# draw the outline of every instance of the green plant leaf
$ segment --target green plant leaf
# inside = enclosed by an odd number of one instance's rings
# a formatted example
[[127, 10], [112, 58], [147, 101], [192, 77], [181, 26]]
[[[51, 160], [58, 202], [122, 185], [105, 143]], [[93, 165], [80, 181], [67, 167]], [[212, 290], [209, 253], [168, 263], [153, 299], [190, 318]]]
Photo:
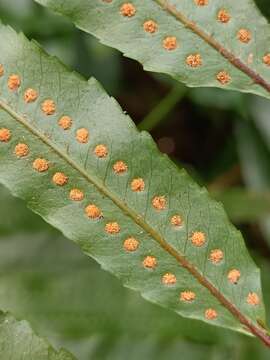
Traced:
[[[141, 360], [168, 359], [175, 359], [180, 350], [183, 359], [200, 359], [198, 351], [203, 359], [209, 359], [212, 353], [219, 354], [218, 360], [254, 359], [263, 360], [269, 358], [269, 350], [254, 339], [209, 326], [205, 323], [183, 318], [143, 300], [139, 295], [124, 287], [111, 275], [101, 270], [95, 262], [85, 256], [76, 245], [59, 236], [44, 233], [31, 235], [0, 237], [0, 308], [13, 314], [19, 318], [27, 318], [35, 330], [40, 334], [69, 350], [79, 359], [125, 359], [123, 351], [129, 350], [129, 359], [138, 358], [138, 352]], [[269, 285], [268, 276], [270, 267], [266, 265], [263, 269], [265, 275], [264, 288], [265, 300], [269, 300]], [[106, 305], [110, 297], [110, 307]]]
[[79, 245], [85, 253], [96, 259], [104, 268], [119, 277], [126, 286], [139, 291], [146, 299], [171, 309], [183, 316], [203, 320], [215, 325], [255, 334], [268, 344], [270, 339], [261, 325], [265, 318], [259, 271], [248, 254], [241, 234], [230, 224], [221, 205], [210, 199], [206, 191], [194, 183], [184, 170], [180, 170], [165, 156], [160, 154], [151, 137], [145, 132], [140, 133], [114, 100], [110, 98], [94, 79], [87, 82], [76, 74], [69, 71], [56, 59], [48, 56], [34, 43], [15, 33], [10, 27], [0, 26], [1, 41], [0, 48], [2, 69], [0, 103], [0, 181], [16, 195], [26, 200], [29, 207]]
[[205, 86], [219, 87], [253, 93], [270, 98], [270, 26], [257, 8], [253, 0], [226, 1], [200, 0], [148, 0], [143, 2], [139, 0], [124, 1], [120, 0], [35, 0], [39, 3], [69, 18], [77, 27], [94, 35], [104, 44], [117, 48], [127, 56], [137, 60], [142, 64], [146, 70], [165, 73], [192, 87]]
[[64, 350], [56, 351], [44, 340], [35, 335], [29, 324], [25, 321], [18, 321], [9, 314], [7, 314], [0, 312], [0, 347], [1, 353], [0, 358], [4, 360], [8, 359], [19, 360], [24, 359], [47, 360], [76, 360], [71, 354]]
[[[121, 286], [118, 280], [108, 273], [101, 270], [96, 262], [85, 256], [76, 245], [62, 237], [44, 233], [13, 236], [6, 236], [0, 239], [0, 308], [13, 314], [19, 318], [26, 318], [39, 333], [51, 339], [57, 339], [59, 344], [65, 344], [68, 339], [84, 340], [98, 333], [111, 341], [116, 335], [121, 337], [128, 334], [130, 338], [145, 338], [150, 335], [163, 340], [184, 337], [200, 342], [215, 343], [222, 342], [229, 337], [229, 340], [241, 338], [230, 332], [208, 325], [202, 322], [184, 318], [176, 315], [143, 299], [135, 292]], [[107, 298], [110, 298], [110, 307], [107, 306]]]

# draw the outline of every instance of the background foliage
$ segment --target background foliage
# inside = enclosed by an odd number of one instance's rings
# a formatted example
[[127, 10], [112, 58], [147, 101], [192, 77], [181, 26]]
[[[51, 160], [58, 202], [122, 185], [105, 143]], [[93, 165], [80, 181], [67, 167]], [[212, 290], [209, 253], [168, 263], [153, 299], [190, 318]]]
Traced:
[[[251, 96], [211, 89], [195, 89], [189, 90], [165, 77], [144, 72], [138, 63], [123, 57], [116, 51], [101, 45], [93, 38], [75, 29], [71, 24], [59, 17], [53, 15], [29, 0], [0, 0], [1, 19], [27, 35], [36, 39], [51, 53], [55, 55], [87, 77], [94, 76], [101, 82], [107, 91], [119, 101], [141, 128], [150, 130], [161, 150], [186, 167], [193, 177], [209, 188], [213, 195], [223, 202], [231, 218], [243, 232], [248, 246], [255, 260], [262, 270], [266, 307], [270, 310], [270, 290], [268, 277], [270, 265], [270, 164], [269, 160], [270, 144], [269, 101]], [[146, 302], [133, 292], [123, 288], [116, 279], [100, 270], [98, 266], [79, 252], [75, 245], [64, 240], [62, 236], [25, 208], [24, 204], [10, 196], [5, 189], [0, 190], [0, 309], [10, 311], [19, 318], [26, 318], [38, 333], [48, 338], [52, 344], [64, 346], [80, 359], [138, 359], [177, 359], [181, 351], [182, 359], [267, 359], [270, 353], [255, 340], [223, 330], [217, 330], [200, 323], [184, 320], [174, 314]], [[270, 17], [268, 0], [258, 0], [258, 4], [266, 16]]]

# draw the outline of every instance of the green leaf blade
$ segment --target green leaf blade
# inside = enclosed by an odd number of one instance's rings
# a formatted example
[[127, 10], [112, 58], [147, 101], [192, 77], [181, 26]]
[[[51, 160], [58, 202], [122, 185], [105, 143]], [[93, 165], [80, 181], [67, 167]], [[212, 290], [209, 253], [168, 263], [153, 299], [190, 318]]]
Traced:
[[44, 360], [76, 360], [71, 354], [64, 350], [56, 351], [44, 340], [37, 336], [26, 321], [18, 321], [9, 314], [7, 314], [0, 312], [0, 339], [1, 359], [10, 359], [19, 360], [23, 358], [27, 359]]
[[[124, 2], [120, 0], [107, 1], [95, 0], [66, 1], [62, 0], [35, 0], [39, 3], [69, 18], [79, 28], [94, 35], [104, 44], [118, 49], [127, 56], [140, 62], [146, 70], [165, 73], [169, 75], [191, 87], [199, 87], [203, 86], [218, 87], [252, 93], [270, 98], [270, 68], [263, 60], [265, 55], [269, 54], [270, 28], [266, 20], [260, 13], [252, 0], [242, 0], [237, 2], [211, 1], [205, 6], [198, 6], [194, 0], [181, 1], [149, 0], [143, 2], [136, 0], [129, 2], [136, 8], [136, 13], [130, 17], [122, 16], [120, 9]], [[201, 66], [193, 67], [186, 64], [187, 56], [194, 54], [200, 54], [202, 62]], [[166, 37], [175, 37], [177, 41], [177, 48], [170, 51], [164, 49], [162, 44]], [[144, 30], [143, 25], [146, 20], [154, 20], [158, 27], [155, 33], [148, 33]], [[218, 12], [224, 8], [231, 19], [226, 23], [218, 21]], [[248, 31], [248, 35], [243, 38], [250, 37], [247, 42], [238, 40], [238, 32], [242, 29]], [[224, 72], [229, 75], [228, 81], [218, 80], [217, 75]]]
[[[68, 70], [54, 58], [49, 57], [40, 48], [1, 24], [0, 35], [7, 41], [0, 44], [1, 61], [6, 72], [0, 79], [0, 128], [8, 128], [12, 135], [8, 142], [0, 142], [0, 179], [13, 193], [27, 201], [29, 207], [80, 245], [84, 252], [96, 259], [101, 265], [121, 279], [125, 286], [140, 291], [145, 298], [171, 309], [184, 316], [207, 321], [212, 324], [247, 333], [247, 328], [267, 340], [264, 330], [258, 326], [257, 321], [265, 318], [259, 271], [247, 253], [242, 236], [229, 222], [221, 205], [210, 199], [205, 189], [199, 188], [183, 170], [179, 170], [166, 156], [160, 154], [151, 137], [145, 132], [140, 133], [114, 100], [108, 96], [94, 78], [87, 82]], [[56, 110], [55, 115], [45, 116], [41, 109], [43, 101], [48, 98], [55, 100]], [[19, 75], [22, 82], [17, 92], [10, 91], [7, 86], [8, 76], [15, 73]], [[40, 97], [34, 102], [27, 105], [23, 99], [24, 91], [29, 87], [37, 89]], [[89, 220], [84, 211], [90, 203], [102, 210], [102, 218]], [[49, 163], [49, 170], [39, 173], [32, 168], [36, 158], [45, 158]], [[30, 152], [26, 157], [17, 158], [14, 153], [15, 145], [23, 142], [29, 146]], [[123, 247], [124, 240], [131, 237], [136, 238], [140, 245], [136, 251], [128, 252]], [[68, 175], [68, 183], [63, 186], [56, 186], [51, 179], [57, 171]], [[73, 120], [71, 129], [66, 131], [58, 126], [58, 118], [68, 114]], [[204, 232], [206, 241], [202, 247], [192, 245], [191, 237], [194, 232]], [[89, 139], [87, 143], [77, 143], [76, 133], [81, 127], [89, 130]], [[81, 202], [70, 201], [69, 191], [75, 188], [82, 190], [85, 196]], [[229, 270], [240, 269], [241, 277], [237, 285], [230, 283], [227, 278]], [[142, 192], [134, 192], [131, 187], [132, 179], [144, 178], [145, 188]], [[167, 201], [163, 210], [157, 210], [152, 203], [154, 196], [164, 196]], [[96, 158], [94, 151], [98, 144], [105, 144], [109, 154], [104, 158]], [[162, 284], [162, 277], [167, 273], [175, 274], [177, 281], [171, 287]], [[211, 253], [215, 248], [223, 251], [223, 259], [216, 264], [209, 260]], [[121, 174], [113, 172], [113, 165], [120, 160], [127, 164], [127, 170]], [[117, 221], [121, 230], [115, 234], [106, 233], [106, 224]], [[154, 256], [157, 262], [154, 269], [145, 268], [142, 263], [147, 256]], [[259, 295], [260, 304], [253, 306], [246, 301], [250, 292]], [[170, 222], [174, 214], [179, 214], [184, 223], [178, 228], [174, 228]], [[194, 301], [181, 301], [181, 293], [191, 290], [196, 296]], [[215, 309], [217, 318], [205, 319], [206, 309]]]

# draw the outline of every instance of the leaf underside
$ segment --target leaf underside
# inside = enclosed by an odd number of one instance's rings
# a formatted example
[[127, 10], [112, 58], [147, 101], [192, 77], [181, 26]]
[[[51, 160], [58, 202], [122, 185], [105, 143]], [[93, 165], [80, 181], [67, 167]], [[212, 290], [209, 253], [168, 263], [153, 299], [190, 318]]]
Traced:
[[[118, 0], [76, 0], [34, 0], [67, 17], [79, 28], [94, 35], [104, 44], [116, 48], [129, 57], [139, 61], [146, 70], [165, 73], [191, 87], [218, 87], [256, 94], [270, 98], [270, 26], [257, 8], [253, 0], [209, 0], [205, 1], [193, 0], [132, 0], [128, 1]], [[176, 40], [176, 49], [166, 50], [163, 45], [164, 38], [174, 37], [173, 48]], [[129, 12], [130, 16], [123, 16], [122, 4], [132, 4], [136, 12]], [[199, 54], [201, 60], [199, 66], [191, 66], [187, 59], [193, 60], [188, 56]], [[144, 25], [149, 20], [155, 23], [155, 27], [145, 26], [149, 31], [145, 31]], [[197, 2], [201, 3], [200, 7]]]
[[[0, 78], [0, 129], [9, 129], [11, 136], [0, 142], [0, 181], [16, 195], [26, 200], [29, 207], [79, 245], [85, 253], [96, 259], [105, 269], [113, 273], [128, 287], [139, 291], [146, 299], [171, 309], [183, 316], [206, 321], [212, 324], [244, 332], [258, 325], [257, 320], [263, 323], [265, 318], [259, 271], [248, 254], [241, 234], [230, 223], [221, 205], [209, 198], [207, 191], [194, 183], [184, 170], [179, 170], [166, 156], [161, 155], [149, 134], [138, 131], [128, 116], [124, 114], [116, 101], [107, 95], [95, 79], [86, 81], [66, 68], [56, 59], [45, 54], [41, 48], [21, 35], [17, 35], [11, 28], [0, 25], [0, 60], [5, 72]], [[53, 115], [47, 116], [41, 108], [46, 99], [53, 99], [57, 108]], [[38, 158], [47, 159], [49, 167], [46, 171], [40, 172], [33, 169], [33, 162]], [[103, 214], [97, 218], [89, 218], [84, 210], [88, 205], [95, 205]], [[38, 91], [38, 99], [27, 104], [24, 99], [25, 92], [29, 87]], [[18, 143], [28, 145], [29, 153], [22, 157], [15, 156], [14, 149]], [[58, 119], [67, 114], [73, 121], [68, 131], [58, 125]], [[124, 241], [131, 237], [137, 240], [138, 248], [134, 251], [128, 251], [123, 245]], [[86, 128], [90, 135], [84, 144], [77, 141], [77, 129]], [[11, 73], [19, 76], [21, 83], [17, 90], [9, 90]], [[56, 172], [64, 173], [69, 181], [57, 186], [52, 180]], [[69, 194], [75, 188], [83, 192], [84, 198], [80, 201], [71, 201]], [[233, 269], [237, 269], [241, 275], [236, 285], [228, 280], [228, 273]], [[144, 180], [144, 189], [135, 192], [131, 185], [133, 180], [139, 178]], [[100, 159], [95, 153], [96, 145], [106, 145], [107, 154]], [[204, 234], [204, 244], [199, 247], [193, 244], [194, 233]], [[163, 284], [163, 276], [168, 273], [173, 274], [177, 280], [173, 285]], [[116, 173], [113, 169], [117, 161], [123, 161], [127, 167], [122, 173]], [[216, 262], [210, 260], [212, 252], [217, 249], [221, 250], [223, 257]], [[106, 225], [115, 221], [120, 228], [113, 234], [106, 230]], [[250, 293], [256, 293], [260, 303], [253, 306], [247, 299]], [[161, 197], [164, 207], [161, 211], [152, 204], [155, 197]], [[177, 214], [181, 219], [181, 226], [171, 225], [171, 218]], [[154, 268], [145, 267], [145, 258], [152, 260], [156, 261]], [[188, 291], [195, 295], [192, 301], [186, 300], [185, 296]], [[206, 313], [209, 308], [212, 319], [207, 318]]]
[[45, 341], [34, 334], [28, 323], [25, 321], [18, 321], [11, 316], [11, 315], [0, 312], [0, 359], [5, 360], [9, 359], [16, 360], [26, 359], [43, 360], [76, 360], [73, 356], [64, 350], [56, 351]]

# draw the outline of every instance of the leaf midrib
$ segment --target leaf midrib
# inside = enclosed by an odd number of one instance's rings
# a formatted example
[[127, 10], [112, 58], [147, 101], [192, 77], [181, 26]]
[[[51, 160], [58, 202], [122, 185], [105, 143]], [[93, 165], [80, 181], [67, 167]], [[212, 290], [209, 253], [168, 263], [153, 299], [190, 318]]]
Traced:
[[255, 326], [250, 319], [246, 318], [236, 306], [232, 303], [209, 281], [203, 276], [201, 274], [193, 264], [187, 260], [185, 256], [174, 248], [157, 232], [147, 223], [143, 219], [140, 214], [138, 214], [124, 203], [118, 196], [109, 190], [93, 175], [89, 175], [84, 169], [79, 166], [66, 154], [62, 151], [43, 134], [26, 121], [27, 117], [18, 113], [9, 106], [5, 101], [0, 99], [0, 107], [8, 113], [12, 117], [21, 124], [36, 137], [46, 145], [61, 158], [67, 162], [71, 167], [80, 173], [83, 178], [88, 182], [95, 186], [99, 191], [113, 201], [118, 208], [119, 208], [147, 233], [167, 252], [176, 259], [179, 264], [186, 269], [196, 278], [199, 283], [209, 290], [212, 295], [217, 298], [222, 305], [226, 308], [246, 327], [255, 335], [261, 338], [270, 347], [270, 336], [267, 335], [262, 328]]
[[227, 49], [212, 36], [208, 34], [195, 23], [187, 18], [182, 12], [178, 11], [174, 5], [170, 4], [168, 0], [153, 0], [172, 16], [182, 23], [184, 26], [196, 34], [219, 53], [234, 66], [247, 75], [257, 84], [261, 86], [270, 93], [270, 83], [263, 78], [260, 74], [256, 72]]

